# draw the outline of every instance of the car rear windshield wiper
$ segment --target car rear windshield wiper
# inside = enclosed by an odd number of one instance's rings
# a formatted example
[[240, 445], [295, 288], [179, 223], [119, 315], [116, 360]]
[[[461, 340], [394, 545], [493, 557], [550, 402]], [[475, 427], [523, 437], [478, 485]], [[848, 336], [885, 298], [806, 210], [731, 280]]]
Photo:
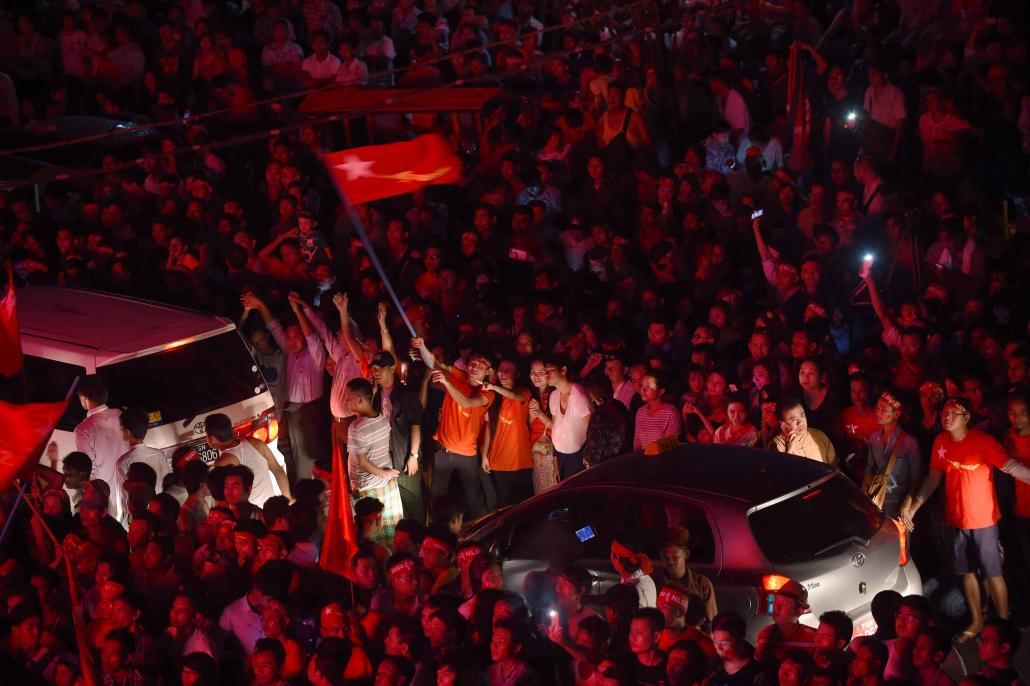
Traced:
[[864, 547], [868, 547], [870, 540], [857, 535], [853, 535], [842, 539], [827, 546], [816, 552], [813, 556], [817, 558], [826, 553], [845, 544], [852, 543], [859, 543]]

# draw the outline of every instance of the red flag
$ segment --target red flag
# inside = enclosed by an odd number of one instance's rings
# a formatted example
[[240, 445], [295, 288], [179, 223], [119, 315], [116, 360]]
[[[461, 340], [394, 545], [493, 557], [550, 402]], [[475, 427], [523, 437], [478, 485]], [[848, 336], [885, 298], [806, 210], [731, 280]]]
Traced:
[[323, 545], [320, 557], [320, 566], [327, 571], [343, 576], [348, 576], [350, 560], [358, 548], [356, 527], [353, 515], [346, 475], [346, 455], [343, 448], [334, 437], [333, 444], [333, 462], [329, 514], [323, 541]]
[[797, 44], [793, 44], [790, 49], [788, 71], [788, 92], [787, 97], [788, 123], [792, 132], [792, 142], [787, 166], [797, 172], [805, 171], [811, 161], [810, 149], [811, 133], [811, 109], [801, 52]]
[[78, 649], [82, 679], [81, 686], [97, 686], [97, 676], [96, 662], [87, 633], [87, 620], [84, 615], [83, 597], [77, 582], [70, 555], [64, 555], [69, 586], [72, 615]]
[[17, 318], [13, 274], [9, 264], [7, 270], [9, 282], [7, 293], [0, 301], [0, 375], [11, 377], [18, 373], [22, 367], [23, 359]]
[[68, 401], [67, 402], [15, 404], [0, 402], [0, 426], [4, 427], [0, 434], [0, 490], [8, 489], [16, 477], [27, 478], [38, 461], [57, 423], [64, 412]]
[[440, 134], [426, 134], [409, 141], [382, 145], [353, 148], [323, 155], [322, 158], [337, 186], [352, 204], [359, 204], [382, 198], [408, 193], [427, 185], [459, 182], [461, 178], [461, 162], [445, 139]]

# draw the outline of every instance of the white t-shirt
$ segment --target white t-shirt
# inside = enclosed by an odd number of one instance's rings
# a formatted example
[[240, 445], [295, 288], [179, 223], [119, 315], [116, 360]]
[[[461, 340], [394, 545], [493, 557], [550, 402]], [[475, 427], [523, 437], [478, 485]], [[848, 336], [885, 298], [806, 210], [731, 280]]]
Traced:
[[555, 450], [562, 453], [570, 454], [579, 451], [585, 442], [587, 422], [582, 420], [593, 412], [589, 397], [582, 387], [574, 383], [568, 398], [565, 413], [561, 412], [561, 395], [557, 390], [551, 393], [549, 401], [549, 408], [554, 421], [551, 437]]
[[890, 84], [877, 87], [868, 86], [864, 98], [864, 107], [873, 120], [889, 128], [894, 128], [898, 122], [906, 117], [906, 112], [903, 93], [897, 87]]
[[942, 119], [937, 122], [928, 112], [921, 115], [919, 122], [919, 133], [923, 148], [923, 157], [924, 171], [931, 173], [949, 173], [957, 171], [962, 162], [959, 152], [959, 134], [970, 129], [968, 122], [951, 113], [945, 113]]
[[314, 53], [303, 60], [301, 66], [302, 71], [310, 77], [314, 79], [329, 79], [335, 77], [340, 68], [341, 62], [338, 58], [331, 54], [327, 55], [325, 60], [320, 60]]
[[271, 474], [265, 459], [251, 444], [248, 439], [242, 439], [237, 446], [223, 450], [222, 452], [230, 453], [236, 456], [241, 465], [248, 467], [254, 474], [254, 481], [248, 501], [260, 508], [264, 505], [267, 500], [277, 494], [273, 489]]
[[740, 93], [732, 88], [727, 94], [725, 103], [720, 103], [717, 98], [717, 104], [721, 104], [721, 112], [722, 118], [728, 122], [732, 130], [738, 130], [747, 131], [750, 127], [750, 118], [746, 103]]

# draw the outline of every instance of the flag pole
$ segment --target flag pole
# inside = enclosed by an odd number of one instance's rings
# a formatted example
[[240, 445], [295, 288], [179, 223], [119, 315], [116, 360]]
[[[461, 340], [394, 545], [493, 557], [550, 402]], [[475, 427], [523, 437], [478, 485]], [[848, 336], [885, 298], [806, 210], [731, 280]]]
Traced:
[[13, 505], [8, 513], [7, 518], [0, 533], [0, 546], [2, 546], [5, 540], [17, 510], [24, 497], [25, 483], [23, 482], [17, 486], [17, 495]]
[[[61, 553], [65, 563], [66, 573], [68, 578], [69, 592], [72, 605], [72, 615], [79, 651], [80, 665], [83, 675], [83, 683], [87, 686], [94, 686], [98, 683], [94, 670], [95, 662], [89, 646], [85, 644], [85, 626], [80, 595], [74, 576], [71, 559], [67, 552], [62, 549]], [[31, 497], [25, 497], [24, 501], [55, 546], [61, 549], [62, 545], [37, 508], [32, 502]]]

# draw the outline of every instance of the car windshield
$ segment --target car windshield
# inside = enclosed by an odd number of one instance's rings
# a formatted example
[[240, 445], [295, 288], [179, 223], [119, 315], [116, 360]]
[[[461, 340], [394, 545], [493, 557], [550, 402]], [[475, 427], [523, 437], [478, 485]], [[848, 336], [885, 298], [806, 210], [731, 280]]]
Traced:
[[[768, 560], [776, 564], [787, 564], [803, 562], [830, 555], [843, 544], [853, 541], [868, 541], [882, 526], [883, 516], [873, 503], [842, 475], [839, 474], [816, 487], [772, 505], [757, 509], [749, 515], [749, 522], [756, 540]], [[826, 522], [832, 522], [834, 526], [826, 526]]]
[[188, 419], [247, 399], [265, 391], [265, 381], [239, 334], [235, 331], [230, 331], [152, 355], [131, 359], [98, 369], [98, 373], [109, 382], [109, 404], [116, 406], [139, 406], [151, 415], [151, 425]]

